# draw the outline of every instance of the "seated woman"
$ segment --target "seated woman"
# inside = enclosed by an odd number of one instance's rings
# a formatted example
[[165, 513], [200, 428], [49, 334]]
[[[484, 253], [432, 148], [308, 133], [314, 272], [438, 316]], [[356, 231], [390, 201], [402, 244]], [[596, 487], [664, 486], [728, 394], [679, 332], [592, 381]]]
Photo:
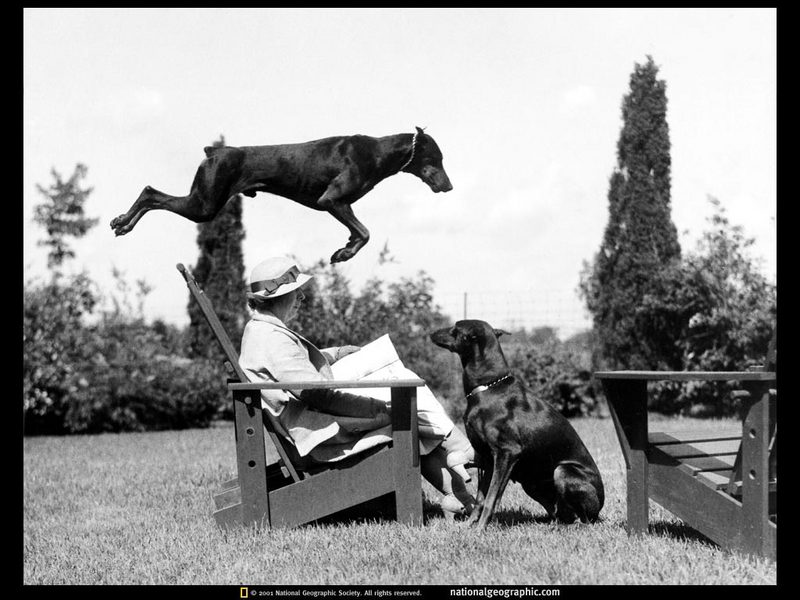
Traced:
[[[285, 256], [262, 261], [252, 270], [247, 296], [252, 315], [243, 332], [239, 363], [251, 381], [325, 381], [334, 379], [329, 365], [360, 348], [354, 346], [320, 349], [285, 324], [295, 318], [304, 296], [301, 288], [313, 277], [301, 273], [293, 261]], [[262, 407], [276, 416], [285, 436], [293, 443], [299, 455], [320, 463], [337, 461], [390, 440], [390, 406], [382, 400], [335, 390], [316, 389], [299, 391], [262, 390]], [[471, 509], [474, 499], [464, 483], [470, 480], [464, 465], [474, 458], [474, 451], [466, 437], [455, 425], [432, 394], [418, 394], [418, 421], [422, 475], [442, 494], [441, 509], [448, 516]]]

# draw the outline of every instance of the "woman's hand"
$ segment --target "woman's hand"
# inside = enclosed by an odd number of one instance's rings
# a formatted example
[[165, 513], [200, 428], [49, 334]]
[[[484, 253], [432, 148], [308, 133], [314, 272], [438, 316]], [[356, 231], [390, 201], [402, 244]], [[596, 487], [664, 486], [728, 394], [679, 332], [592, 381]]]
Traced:
[[359, 351], [362, 347], [351, 345], [344, 346], [338, 347], [335, 353], [335, 360], [337, 361], [344, 357], [355, 352]]

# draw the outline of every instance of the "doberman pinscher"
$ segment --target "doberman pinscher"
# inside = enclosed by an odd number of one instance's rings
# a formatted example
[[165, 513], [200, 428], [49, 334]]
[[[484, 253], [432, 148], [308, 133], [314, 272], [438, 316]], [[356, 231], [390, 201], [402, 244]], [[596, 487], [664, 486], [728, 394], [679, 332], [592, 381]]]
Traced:
[[447, 192], [453, 188], [442, 164], [442, 153], [433, 138], [417, 126], [415, 134], [398, 134], [378, 138], [362, 135], [332, 137], [298, 144], [234, 147], [208, 147], [204, 149], [207, 157], [201, 164], [196, 174], [188, 196], [171, 196], [146, 186], [129, 210], [111, 221], [110, 225], [117, 236], [130, 232], [142, 216], [150, 210], [168, 210], [198, 223], [212, 220], [232, 196], [240, 193], [253, 198], [257, 192], [267, 192], [288, 198], [312, 209], [328, 212], [349, 229], [351, 235], [346, 246], [336, 251], [331, 258], [332, 263], [349, 260], [368, 242], [370, 232], [355, 217], [350, 205], [366, 194], [382, 180], [401, 171], [416, 175], [435, 192]]
[[489, 521], [509, 479], [519, 482], [526, 493], [544, 507], [551, 516], [562, 522], [571, 523], [577, 518], [584, 523], [596, 520], [604, 502], [604, 488], [598, 469], [591, 455], [570, 423], [550, 404], [529, 394], [520, 378], [511, 372], [497, 338], [504, 333], [479, 320], [460, 320], [452, 327], [438, 330], [430, 335], [434, 343], [459, 355], [463, 366], [463, 381], [467, 402], [464, 418], [467, 435], [476, 453], [476, 463], [479, 469], [479, 487], [475, 507], [468, 521], [483, 528]]

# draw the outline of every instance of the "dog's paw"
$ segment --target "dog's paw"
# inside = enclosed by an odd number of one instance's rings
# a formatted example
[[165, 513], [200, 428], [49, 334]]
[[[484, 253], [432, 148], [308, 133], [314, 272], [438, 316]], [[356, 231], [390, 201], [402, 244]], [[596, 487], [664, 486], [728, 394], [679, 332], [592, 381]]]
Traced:
[[114, 233], [117, 237], [124, 235], [130, 232], [134, 228], [130, 225], [123, 225], [119, 224], [121, 218], [119, 217], [111, 221], [111, 227]]
[[332, 255], [331, 260], [331, 264], [334, 264], [338, 262], [342, 262], [346, 261], [350, 259], [355, 255], [354, 251], [350, 249], [345, 247], [338, 250]]
[[110, 226], [116, 235], [122, 235], [130, 230], [130, 228], [124, 225], [124, 215], [121, 215], [111, 220]]
[[474, 526], [478, 521], [480, 517], [481, 511], [480, 507], [476, 507], [472, 509], [472, 510], [466, 522], [466, 526]]

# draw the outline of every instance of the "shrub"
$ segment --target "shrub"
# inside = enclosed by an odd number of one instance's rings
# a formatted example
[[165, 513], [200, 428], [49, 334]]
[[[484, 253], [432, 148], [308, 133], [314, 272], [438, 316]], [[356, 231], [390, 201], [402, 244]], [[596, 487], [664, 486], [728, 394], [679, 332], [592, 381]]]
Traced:
[[137, 431], [207, 427], [223, 408], [226, 391], [217, 361], [185, 358], [168, 352], [164, 338], [152, 327], [139, 320], [133, 321], [107, 318], [91, 330], [91, 345], [87, 347], [65, 418], [64, 426], [69, 432], [92, 433], [106, 431]]
[[508, 349], [506, 353], [509, 364], [523, 379], [532, 394], [551, 404], [566, 417], [587, 416], [599, 416], [600, 406], [592, 384], [590, 366], [588, 362], [588, 351], [570, 344], [560, 342], [557, 338], [552, 338], [540, 343], [520, 342], [505, 345]]
[[123, 311], [101, 314], [94, 324], [86, 323], [99, 299], [88, 277], [82, 276], [43, 285], [28, 284], [25, 291], [24, 328], [24, 430], [26, 434], [88, 433], [111, 431], [135, 431], [206, 426], [225, 409], [227, 396], [219, 362], [202, 359], [190, 360], [181, 356], [185, 337], [179, 330], [160, 321], [148, 326], [141, 318], [122, 317]]
[[26, 432], [55, 433], [62, 431], [70, 396], [74, 389], [76, 365], [87, 340], [83, 322], [86, 315], [91, 313], [98, 300], [98, 294], [91, 280], [84, 273], [70, 278], [57, 277], [46, 284], [27, 282], [24, 291], [23, 322], [23, 404], [24, 428]]

